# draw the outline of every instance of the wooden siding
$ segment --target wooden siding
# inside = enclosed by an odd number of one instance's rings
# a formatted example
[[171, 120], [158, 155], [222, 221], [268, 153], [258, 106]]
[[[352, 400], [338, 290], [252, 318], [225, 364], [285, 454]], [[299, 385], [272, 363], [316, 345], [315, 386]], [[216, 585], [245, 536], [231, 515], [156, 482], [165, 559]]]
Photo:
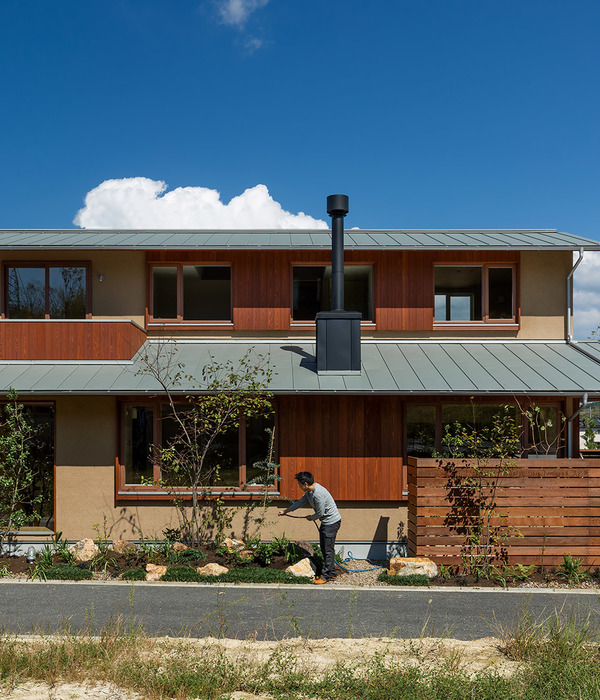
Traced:
[[[508, 475], [500, 479], [500, 489], [497, 494], [497, 517], [491, 522], [515, 530], [505, 544], [509, 562], [556, 565], [562, 563], [564, 553], [581, 558], [586, 565], [597, 565], [600, 561], [600, 460], [532, 459], [518, 460]], [[465, 486], [449, 488], [449, 472], [443, 467], [449, 460], [417, 459], [408, 457], [409, 494], [408, 503], [409, 537], [409, 555], [414, 556], [425, 556], [445, 565], [458, 565], [462, 563], [461, 552], [469, 552], [467, 534], [459, 530], [460, 524], [465, 522], [464, 517], [458, 517], [460, 503], [465, 509]], [[471, 476], [474, 471], [457, 460], [455, 473], [462, 478]]]
[[43, 320], [37, 321], [20, 321], [0, 320], [0, 360], [110, 360], [131, 359], [146, 339], [146, 333], [130, 321], [96, 321], [92, 320], [66, 321]]
[[[147, 253], [147, 262], [177, 262], [192, 264], [232, 264], [232, 300], [234, 329], [241, 331], [288, 330], [293, 327], [291, 320], [292, 282], [292, 264], [331, 265], [331, 254], [327, 251], [258, 250], [254, 251], [153, 251]], [[433, 329], [434, 263], [476, 264], [491, 263], [518, 263], [520, 253], [511, 251], [362, 251], [346, 250], [345, 259], [346, 264], [373, 265], [373, 294], [377, 331], [428, 331]]]
[[404, 484], [402, 450], [402, 400], [397, 397], [326, 396], [322, 397], [296, 396], [280, 400], [278, 404], [279, 445], [282, 480], [280, 486], [281, 495], [295, 500], [301, 496], [294, 477], [298, 471], [311, 471], [317, 480], [330, 490], [337, 501], [402, 501]]

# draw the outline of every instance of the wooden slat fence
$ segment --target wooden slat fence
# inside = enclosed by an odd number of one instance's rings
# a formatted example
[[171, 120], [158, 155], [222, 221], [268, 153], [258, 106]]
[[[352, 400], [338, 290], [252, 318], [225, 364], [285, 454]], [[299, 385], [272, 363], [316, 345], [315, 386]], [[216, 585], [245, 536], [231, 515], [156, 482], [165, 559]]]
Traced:
[[[499, 477], [495, 500], [497, 507], [489, 524], [509, 529], [509, 536], [505, 543], [507, 562], [530, 564], [561, 564], [565, 553], [581, 559], [586, 566], [600, 565], [600, 460], [570, 459], [515, 459], [504, 476]], [[425, 556], [445, 565], [459, 565], [464, 561], [462, 555], [469, 552], [469, 534], [477, 508], [473, 501], [476, 495], [475, 489], [465, 486], [465, 480], [475, 475], [467, 460], [421, 459], [408, 457], [409, 496], [408, 501], [409, 556]], [[491, 480], [484, 480], [482, 494], [487, 497], [490, 493]], [[489, 471], [496, 466], [490, 463]]]

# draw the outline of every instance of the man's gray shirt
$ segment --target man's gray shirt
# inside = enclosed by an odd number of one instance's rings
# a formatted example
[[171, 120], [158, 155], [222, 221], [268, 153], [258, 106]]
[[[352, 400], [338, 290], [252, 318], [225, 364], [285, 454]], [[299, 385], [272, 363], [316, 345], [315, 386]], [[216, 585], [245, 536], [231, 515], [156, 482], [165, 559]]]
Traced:
[[318, 483], [314, 483], [314, 488], [310, 491], [305, 492], [301, 498], [288, 507], [288, 511], [293, 511], [304, 506], [309, 506], [313, 508], [315, 512], [311, 519], [313, 520], [320, 519], [323, 525], [330, 525], [336, 523], [342, 519], [333, 498], [326, 488]]

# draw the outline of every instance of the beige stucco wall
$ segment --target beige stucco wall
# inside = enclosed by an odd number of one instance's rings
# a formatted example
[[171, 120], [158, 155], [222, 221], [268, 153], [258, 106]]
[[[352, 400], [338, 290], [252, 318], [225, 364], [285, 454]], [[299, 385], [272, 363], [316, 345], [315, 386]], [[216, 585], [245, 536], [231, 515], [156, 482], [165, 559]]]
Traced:
[[[68, 540], [97, 536], [94, 525], [99, 525], [100, 535], [105, 529], [109, 538], [138, 539], [141, 533], [146, 537], [160, 537], [166, 527], [178, 527], [177, 511], [168, 502], [158, 501], [134, 502], [115, 501], [115, 460], [117, 448], [117, 402], [115, 397], [90, 397], [59, 397], [56, 401], [56, 477], [55, 526]], [[406, 503], [339, 503], [343, 521], [338, 539], [348, 541], [395, 541], [406, 532]], [[267, 538], [285, 533], [289, 537], [314, 540], [316, 536], [315, 524], [303, 519], [279, 518], [276, 511], [288, 504], [273, 504], [269, 509], [262, 535]], [[244, 518], [246, 514], [255, 515], [257, 511], [249, 512], [247, 504], [231, 503], [237, 510], [232, 529], [235, 535], [252, 534], [256, 528], [252, 525], [244, 531]]]
[[[95, 318], [120, 318], [131, 319], [143, 327], [145, 322], [145, 303], [146, 299], [145, 282], [145, 253], [137, 251], [62, 251], [10, 251], [0, 262], [26, 260], [30, 261], [45, 260], [91, 262], [92, 302], [92, 313]], [[99, 278], [101, 274], [104, 278], [102, 283]]]
[[521, 325], [519, 339], [561, 339], [565, 337], [565, 316], [567, 312], [567, 292], [566, 279], [573, 265], [573, 254], [569, 252], [553, 252], [533, 251], [521, 253], [520, 278]]

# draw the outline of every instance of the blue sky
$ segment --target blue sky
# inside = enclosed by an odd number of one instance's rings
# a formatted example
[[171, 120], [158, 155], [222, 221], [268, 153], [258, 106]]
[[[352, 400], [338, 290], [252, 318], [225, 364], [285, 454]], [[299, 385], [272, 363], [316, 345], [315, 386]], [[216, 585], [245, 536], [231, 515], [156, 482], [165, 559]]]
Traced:
[[347, 225], [368, 228], [555, 228], [600, 240], [600, 86], [600, 3], [596, 0], [397, 0], [203, 0], [60, 0], [0, 0], [0, 196], [1, 228], [70, 228], [88, 193], [109, 180], [95, 222], [123, 225], [119, 217], [132, 193], [126, 178], [148, 178], [137, 182], [155, 200], [184, 187], [171, 201], [175, 227], [188, 220], [182, 211], [193, 199], [198, 213], [209, 199], [217, 217], [235, 197], [239, 212], [251, 211], [259, 226], [263, 210], [268, 224], [283, 211], [326, 220], [325, 195], [339, 191], [351, 196]]

